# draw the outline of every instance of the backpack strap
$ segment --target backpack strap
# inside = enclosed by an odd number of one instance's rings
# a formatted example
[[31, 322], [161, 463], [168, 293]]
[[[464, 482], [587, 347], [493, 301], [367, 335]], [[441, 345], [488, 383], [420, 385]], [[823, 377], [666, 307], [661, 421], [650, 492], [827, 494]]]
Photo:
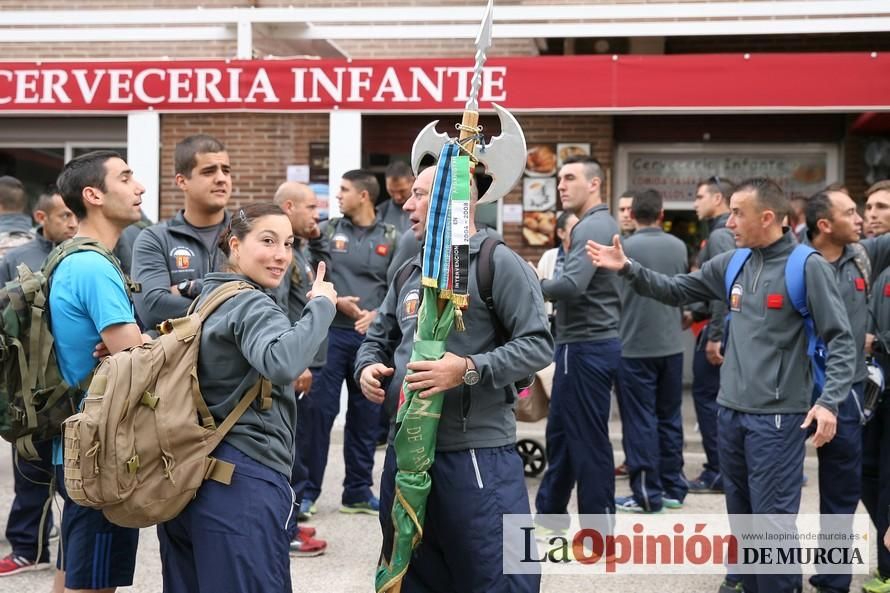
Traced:
[[418, 266], [414, 264], [414, 258], [405, 263], [399, 270], [394, 281], [394, 285], [396, 296], [398, 296], [413, 272]]
[[202, 323], [221, 305], [241, 292], [249, 290], [255, 290], [254, 286], [246, 282], [240, 281], [234, 282], [226, 282], [212, 291], [206, 298], [201, 301], [200, 305], [195, 306], [195, 302], [190, 308], [190, 314], [194, 313], [198, 315]]
[[[211, 450], [216, 448], [226, 435], [246, 411], [258, 396], [264, 399], [268, 397], [271, 401], [271, 383], [267, 378], [262, 378], [248, 390], [235, 407], [207, 440]], [[208, 455], [205, 466], [203, 480], [211, 480], [230, 486], [235, 468], [235, 464]]]
[[508, 338], [508, 334], [496, 313], [492, 290], [493, 278], [495, 272], [494, 253], [497, 246], [503, 243], [498, 237], [488, 236], [482, 242], [477, 260], [476, 272], [477, 286], [480, 295], [490, 315], [495, 331], [495, 338], [499, 345], [504, 344]]
[[807, 259], [812, 255], [820, 253], [815, 249], [807, 244], [798, 244], [791, 253], [786, 263], [785, 270], [785, 278], [786, 288], [793, 307], [802, 316], [807, 340], [807, 354], [810, 361], [810, 368], [813, 381], [813, 388], [812, 401], [814, 402], [820, 395], [825, 382], [825, 364], [828, 356], [826, 347], [816, 332], [815, 324], [807, 304], [807, 292], [805, 278], [805, 267]]
[[734, 252], [726, 269], [724, 279], [726, 300], [728, 304], [731, 296], [731, 290], [733, 285], [736, 281], [743, 267], [751, 255], [751, 250], [747, 248], [737, 248]]
[[[49, 288], [52, 275], [59, 264], [68, 256], [83, 251], [92, 251], [100, 254], [111, 263], [121, 276], [125, 287], [130, 295], [141, 293], [141, 284], [134, 282], [123, 270], [117, 257], [96, 239], [85, 237], [76, 237], [65, 241], [54, 248], [45, 261], [41, 270], [45, 277]], [[48, 299], [48, 294], [44, 296]]]
[[[497, 345], [502, 345], [509, 340], [510, 336], [497, 314], [493, 294], [493, 279], [495, 271], [495, 265], [494, 256], [496, 248], [503, 243], [502, 239], [492, 236], [487, 236], [482, 242], [477, 260], [476, 271], [477, 286], [481, 298], [485, 305], [494, 328]], [[506, 404], [512, 404], [515, 399], [512, 387], [508, 385], [504, 388], [505, 392], [505, 400]]]
[[806, 260], [818, 251], [807, 244], [797, 244], [786, 262], [785, 271], [785, 278], [786, 288], [793, 307], [800, 314], [803, 319], [808, 342], [807, 349], [807, 355], [811, 357], [816, 353], [817, 336], [814, 323], [807, 304], [807, 293], [805, 279], [805, 268]]
[[336, 217], [328, 220], [328, 223], [325, 228], [325, 235], [328, 241], [332, 239], [334, 234], [335, 234], [340, 222], [343, 219], [340, 217]]
[[[220, 424], [208, 439], [214, 449], [218, 445], [257, 398], [263, 401], [267, 400], [271, 403], [271, 396], [272, 386], [270, 381], [261, 376], [258, 381], [247, 391], [235, 407]], [[205, 469], [204, 480], [210, 479], [227, 485], [231, 483], [231, 479], [236, 465], [208, 456], [208, 463]]]
[[724, 353], [729, 340], [730, 323], [732, 315], [732, 303], [731, 296], [732, 288], [739, 276], [743, 267], [751, 255], [751, 250], [747, 248], [738, 248], [733, 253], [725, 271], [724, 278], [725, 298], [728, 308], [724, 320], [723, 338], [721, 346], [721, 354]]
[[[178, 341], [189, 341], [195, 339], [199, 340], [202, 327], [207, 318], [221, 305], [241, 292], [255, 290], [254, 286], [244, 281], [229, 281], [216, 288], [198, 304], [198, 299], [194, 300], [185, 317], [167, 320], [159, 326], [160, 332], [164, 334], [173, 333]], [[215, 422], [201, 394], [196, 369], [192, 369], [190, 374], [192, 389], [192, 397], [201, 417], [202, 424], [205, 428], [212, 429], [216, 426]], [[261, 399], [261, 409], [266, 410], [270, 408], [272, 404], [271, 394], [267, 389]]]
[[398, 243], [399, 237], [398, 229], [392, 224], [384, 222], [384, 238], [388, 245], [390, 249], [390, 253], [393, 254]]

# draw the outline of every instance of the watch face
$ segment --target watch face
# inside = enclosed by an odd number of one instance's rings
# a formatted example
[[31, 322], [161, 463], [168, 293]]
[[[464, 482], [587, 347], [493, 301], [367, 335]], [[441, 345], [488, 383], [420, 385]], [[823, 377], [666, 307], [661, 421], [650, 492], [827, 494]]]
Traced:
[[465, 384], [471, 386], [477, 384], [481, 378], [477, 370], [470, 369], [465, 372], [463, 380]]

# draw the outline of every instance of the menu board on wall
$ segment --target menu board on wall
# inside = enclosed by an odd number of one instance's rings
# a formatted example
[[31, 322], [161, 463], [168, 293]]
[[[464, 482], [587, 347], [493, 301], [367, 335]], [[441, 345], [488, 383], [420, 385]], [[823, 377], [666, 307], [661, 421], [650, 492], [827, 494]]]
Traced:
[[313, 183], [328, 183], [329, 169], [329, 143], [323, 142], [311, 142], [309, 145], [309, 181]]
[[824, 152], [780, 152], [734, 153], [725, 151], [710, 152], [696, 151], [661, 152], [632, 150], [627, 153], [626, 179], [624, 185], [626, 189], [651, 188], [658, 190], [666, 203], [693, 201], [697, 183], [712, 176], [717, 176], [737, 183], [750, 177], [768, 177], [777, 182], [789, 196], [810, 196], [836, 179], [828, 179], [828, 154]]

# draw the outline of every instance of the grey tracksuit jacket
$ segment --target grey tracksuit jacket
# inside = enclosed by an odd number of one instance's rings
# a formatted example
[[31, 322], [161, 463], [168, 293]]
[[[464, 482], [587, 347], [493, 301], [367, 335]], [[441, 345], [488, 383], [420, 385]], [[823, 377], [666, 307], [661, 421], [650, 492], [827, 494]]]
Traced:
[[[464, 314], [466, 332], [452, 330], [447, 340], [446, 351], [462, 356], [470, 356], [481, 376], [479, 383], [465, 391], [461, 385], [446, 392], [437, 435], [436, 449], [440, 451], [457, 451], [475, 448], [505, 446], [515, 442], [515, 419], [512, 402], [508, 403], [505, 388], [546, 366], [553, 358], [553, 344], [537, 279], [532, 269], [515, 253], [504, 246], [496, 248], [492, 295], [498, 316], [511, 338], [506, 344], [498, 345], [491, 317], [479, 295], [476, 279], [476, 267], [480, 246], [488, 231], [479, 231], [470, 238], [470, 258], [469, 281], [470, 306]], [[419, 256], [405, 265], [415, 265], [415, 270], [397, 295], [393, 286], [388, 292], [356, 356], [355, 375], [357, 383], [363, 368], [374, 363], [393, 364], [396, 372], [390, 383], [386, 398], [388, 409], [395, 409], [412, 349], [419, 305], [421, 269]]]
[[856, 369], [854, 376], [854, 384], [867, 379], [864, 348], [866, 334], [872, 325], [870, 318], [866, 286], [874, 281], [876, 275], [890, 264], [890, 233], [876, 238], [864, 240], [860, 242], [872, 264], [872, 278], [865, 279], [855, 261], [856, 252], [852, 246], [847, 245], [839, 259], [831, 264], [836, 274], [840, 295], [849, 319], [857, 350]]
[[376, 206], [376, 211], [378, 220], [393, 225], [400, 233], [409, 229], [410, 223], [408, 213], [404, 212], [402, 208], [393, 202], [391, 198]]
[[[620, 322], [620, 333], [622, 345], [622, 356], [626, 358], [646, 358], [670, 356], [683, 351], [682, 332], [682, 314], [680, 309], [637, 294], [628, 284], [624, 282], [622, 298], [622, 312]], [[670, 276], [687, 272], [687, 253], [685, 244], [678, 238], [654, 227], [642, 227], [623, 241], [623, 249], [628, 256], [648, 268]]]
[[[385, 297], [387, 289], [387, 271], [397, 246], [398, 234], [393, 238], [387, 229], [388, 225], [378, 219], [369, 228], [355, 226], [348, 217], [324, 222], [321, 226], [322, 235], [329, 237], [330, 267], [329, 279], [334, 285], [339, 297], [356, 296], [360, 299], [358, 304], [360, 308], [367, 310], [377, 309]], [[332, 327], [352, 329], [356, 321], [338, 312]]]
[[[152, 328], [167, 319], [184, 316], [193, 299], [171, 293], [170, 287], [186, 280], [197, 280], [193, 293], [198, 294], [201, 290], [201, 279], [208, 273], [221, 270], [226, 262], [226, 257], [217, 247], [210, 254], [197, 233], [185, 220], [181, 210], [174, 218], [145, 229], [137, 237], [133, 246], [132, 279], [142, 285], [142, 292], [134, 296], [134, 301], [139, 318], [147, 328]], [[227, 212], [224, 220], [219, 226], [220, 233], [225, 229], [230, 219]]]
[[[785, 286], [784, 267], [796, 241], [787, 231], [780, 239], [767, 247], [755, 249], [737, 279], [741, 294], [738, 310], [733, 310], [730, 334], [726, 343], [725, 360], [721, 369], [721, 386], [717, 401], [722, 405], [746, 413], [804, 413], [809, 409], [813, 387], [806, 350], [807, 340], [801, 315], [792, 307]], [[822, 257], [816, 255], [807, 259], [805, 273], [808, 303], [817, 331], [825, 341], [829, 349], [824, 390], [817, 403], [836, 413], [839, 404], [850, 392], [854, 376], [857, 353], [849, 322], [840, 296], [834, 271]], [[726, 252], [710, 260], [694, 273], [670, 277], [650, 271], [634, 261], [627, 273], [634, 289], [640, 293], [674, 305], [725, 298], [725, 274], [732, 252]]]
[[562, 275], [558, 279], [541, 280], [540, 284], [544, 295], [548, 300], [557, 301], [556, 328], [557, 343], [561, 344], [604, 340], [618, 337], [619, 319], [621, 308], [621, 283], [615, 272], [593, 267], [586, 253], [586, 244], [588, 240], [607, 245], [611, 244], [613, 238], [619, 231], [617, 224], [604, 204], [599, 204], [583, 214], [571, 232], [571, 249], [566, 256]]
[[[721, 253], [734, 250], [736, 248], [734, 236], [730, 230], [725, 227], [730, 214], [727, 212], [709, 220], [709, 237], [703, 244], [697, 258], [699, 267]], [[710, 317], [707, 329], [708, 341], [722, 341], [727, 307], [725, 300], [712, 300], [707, 305]]]
[[0, 214], [0, 232], [18, 231], [27, 232], [33, 231], [33, 221], [29, 215], [21, 213]]
[[[203, 396], [214, 418], [220, 422], [262, 375], [274, 384], [272, 408], [263, 411], [257, 401], [250, 407], [223, 440], [256, 461], [290, 477], [293, 462], [297, 406], [291, 384], [310, 364], [334, 316], [335, 306], [323, 297], [314, 298], [307, 304], [302, 319], [293, 324], [270, 296], [260, 289], [239, 294], [222, 305], [208, 318], [203, 327], [199, 352], [198, 377]], [[248, 281], [246, 277], [228, 273], [211, 273], [204, 277], [203, 289], [198, 302], [225, 281]]]

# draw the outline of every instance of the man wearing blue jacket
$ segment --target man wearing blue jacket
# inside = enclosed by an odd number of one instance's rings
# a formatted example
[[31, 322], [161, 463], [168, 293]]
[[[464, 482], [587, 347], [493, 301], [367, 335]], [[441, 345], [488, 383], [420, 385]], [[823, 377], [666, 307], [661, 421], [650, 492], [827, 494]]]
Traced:
[[343, 217], [332, 219], [322, 224], [321, 231], [329, 240], [331, 261], [330, 280], [338, 291], [337, 314], [328, 332], [327, 363], [313, 379], [313, 386], [309, 395], [311, 407], [307, 406], [301, 424], [304, 436], [313, 445], [301, 452], [309, 474], [301, 508], [301, 514], [312, 514], [321, 489], [327, 462], [332, 427], [340, 408], [340, 392], [345, 379], [349, 395], [343, 445], [346, 476], [339, 511], [351, 514], [377, 514], [380, 502], [371, 490], [375, 447], [381, 410], [363, 397], [359, 388], [351, 379], [356, 353], [386, 293], [387, 287], [386, 273], [394, 255], [398, 234], [396, 228], [379, 220], [374, 209], [374, 203], [381, 190], [373, 174], [363, 170], [351, 170], [342, 175], [338, 197]]

